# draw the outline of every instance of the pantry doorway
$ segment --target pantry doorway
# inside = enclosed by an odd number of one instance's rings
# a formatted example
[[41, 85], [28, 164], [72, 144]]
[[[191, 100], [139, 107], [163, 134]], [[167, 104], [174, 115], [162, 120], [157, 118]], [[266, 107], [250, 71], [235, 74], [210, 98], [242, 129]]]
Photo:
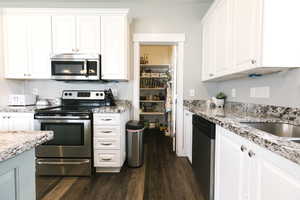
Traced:
[[175, 151], [177, 156], [184, 156], [183, 114], [183, 57], [185, 34], [134, 34], [133, 41], [134, 46], [133, 50], [134, 58], [133, 99], [133, 111], [134, 119], [142, 121], [148, 130], [152, 129], [156, 132], [158, 131], [171, 139], [173, 145], [172, 150]]

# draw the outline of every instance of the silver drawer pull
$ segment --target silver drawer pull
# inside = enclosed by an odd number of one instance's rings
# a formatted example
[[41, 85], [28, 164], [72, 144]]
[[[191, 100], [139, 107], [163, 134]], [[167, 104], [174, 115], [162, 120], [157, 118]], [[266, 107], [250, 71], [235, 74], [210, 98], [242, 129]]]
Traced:
[[243, 152], [247, 151], [247, 149], [243, 144], [241, 147], [241, 151]]
[[101, 145], [109, 146], [113, 144], [111, 143], [101, 143]]
[[103, 121], [111, 121], [113, 119], [100, 119]]
[[102, 161], [111, 161], [113, 159], [111, 158], [101, 158]]
[[102, 133], [112, 133], [112, 131], [102, 131]]
[[253, 151], [249, 151], [248, 154], [249, 157], [251, 158], [255, 156], [255, 153]]

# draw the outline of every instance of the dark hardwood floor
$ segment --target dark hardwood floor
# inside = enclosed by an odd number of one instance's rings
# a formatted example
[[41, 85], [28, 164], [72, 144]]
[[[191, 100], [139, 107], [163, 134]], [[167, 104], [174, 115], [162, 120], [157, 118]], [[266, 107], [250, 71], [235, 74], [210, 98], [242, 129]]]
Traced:
[[120, 173], [102, 174], [97, 174], [92, 177], [37, 177], [37, 199], [40, 200], [124, 200], [177, 200], [204, 200], [198, 188], [196, 181], [193, 174], [191, 166], [186, 158], [180, 158], [176, 157], [175, 153], [171, 151], [172, 146], [170, 138], [156, 132], [149, 132], [145, 134], [145, 161], [143, 167], [139, 168], [129, 168], [125, 165]]

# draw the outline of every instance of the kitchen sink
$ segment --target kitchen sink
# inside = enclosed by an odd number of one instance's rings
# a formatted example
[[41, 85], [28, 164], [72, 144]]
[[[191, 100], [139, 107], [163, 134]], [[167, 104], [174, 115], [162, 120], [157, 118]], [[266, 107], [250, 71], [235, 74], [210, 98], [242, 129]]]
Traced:
[[242, 122], [242, 124], [245, 124], [251, 127], [264, 131], [276, 136], [280, 137], [284, 137], [290, 140], [295, 142], [300, 143], [300, 126], [297, 126], [285, 123], [278, 123], [260, 122]]

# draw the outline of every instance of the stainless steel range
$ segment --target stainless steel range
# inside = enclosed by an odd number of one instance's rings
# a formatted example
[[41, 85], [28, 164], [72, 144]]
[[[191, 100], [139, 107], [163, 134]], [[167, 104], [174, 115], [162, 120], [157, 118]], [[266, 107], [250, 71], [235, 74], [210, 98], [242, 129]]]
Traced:
[[54, 131], [54, 139], [38, 147], [36, 151], [37, 160], [36, 163], [38, 175], [52, 175], [75, 176], [89, 176], [92, 172], [92, 109], [101, 106], [114, 106], [114, 101], [111, 90], [99, 91], [65, 90], [62, 95], [62, 106], [36, 110], [35, 116], [35, 130], [50, 130]]

